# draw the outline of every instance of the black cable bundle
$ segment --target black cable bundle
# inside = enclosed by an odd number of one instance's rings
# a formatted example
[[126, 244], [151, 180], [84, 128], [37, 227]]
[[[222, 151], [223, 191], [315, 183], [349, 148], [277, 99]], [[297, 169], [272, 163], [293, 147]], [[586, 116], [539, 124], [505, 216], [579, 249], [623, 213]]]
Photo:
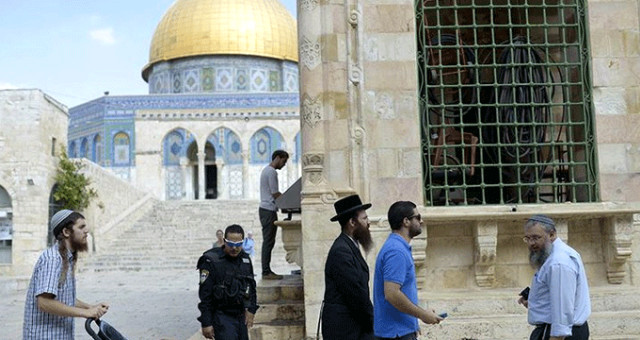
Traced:
[[[513, 42], [503, 49], [497, 61], [501, 65], [497, 70], [496, 82], [498, 86], [497, 91], [491, 91], [491, 101], [497, 104], [497, 108], [486, 110], [483, 121], [497, 123], [496, 128], [483, 128], [483, 138], [486, 143], [500, 143], [501, 147], [487, 148], [488, 155], [497, 163], [547, 163], [551, 158], [551, 152], [546, 160], [541, 159], [541, 144], [545, 142], [547, 125], [551, 118], [550, 104], [556, 88], [549, 86], [556, 83], [554, 77], [547, 69], [545, 65], [544, 53], [533, 47], [529, 46], [525, 37], [516, 37]], [[536, 175], [541, 178], [545, 169], [546, 165], [525, 165], [516, 170], [510, 171], [506, 167], [502, 173], [516, 182], [519, 173], [519, 181], [525, 183], [532, 183], [536, 181]], [[533, 187], [529, 187], [524, 194], [525, 197], [533, 192]], [[518, 197], [511, 197], [509, 201], [515, 201]], [[561, 79], [563, 74], [558, 69]], [[546, 81], [549, 76], [551, 84]]]

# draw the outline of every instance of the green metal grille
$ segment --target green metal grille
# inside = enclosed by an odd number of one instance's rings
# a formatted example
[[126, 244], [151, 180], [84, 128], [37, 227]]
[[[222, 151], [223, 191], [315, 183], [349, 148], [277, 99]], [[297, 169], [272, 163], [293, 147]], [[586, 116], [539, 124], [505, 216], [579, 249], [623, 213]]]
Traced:
[[416, 0], [416, 11], [419, 82], [425, 198], [430, 205], [584, 202], [593, 202], [599, 200], [594, 123], [591, 95], [591, 82], [586, 3], [579, 0]]

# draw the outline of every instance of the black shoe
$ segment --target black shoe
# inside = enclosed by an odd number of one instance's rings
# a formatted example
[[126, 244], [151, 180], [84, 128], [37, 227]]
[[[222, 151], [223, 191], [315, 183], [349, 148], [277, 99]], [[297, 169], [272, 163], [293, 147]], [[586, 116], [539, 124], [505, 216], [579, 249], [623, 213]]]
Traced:
[[267, 272], [262, 274], [262, 279], [267, 280], [279, 280], [283, 279], [283, 275], [279, 275], [271, 271]]

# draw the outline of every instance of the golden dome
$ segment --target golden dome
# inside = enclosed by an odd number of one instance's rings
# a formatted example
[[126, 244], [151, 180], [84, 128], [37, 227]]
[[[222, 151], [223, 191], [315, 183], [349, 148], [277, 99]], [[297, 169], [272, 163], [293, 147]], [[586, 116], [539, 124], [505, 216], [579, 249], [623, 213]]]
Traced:
[[146, 81], [151, 67], [154, 63], [185, 57], [204, 55], [232, 54], [261, 56], [298, 62], [297, 43], [297, 31], [296, 22], [284, 6], [277, 0], [177, 0], [167, 11], [156, 28], [151, 44], [149, 62], [143, 69], [143, 77]]

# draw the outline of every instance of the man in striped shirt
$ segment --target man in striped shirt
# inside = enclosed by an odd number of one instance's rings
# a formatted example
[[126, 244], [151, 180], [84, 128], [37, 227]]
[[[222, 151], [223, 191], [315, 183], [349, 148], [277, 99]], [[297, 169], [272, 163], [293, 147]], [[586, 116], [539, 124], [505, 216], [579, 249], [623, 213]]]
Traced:
[[54, 340], [60, 339], [67, 340], [74, 340], [74, 326], [73, 317], [94, 318], [99, 318], [107, 312], [109, 306], [105, 302], [94, 305], [90, 305], [76, 298], [75, 278], [74, 271], [78, 252], [87, 251], [87, 238], [88, 230], [84, 217], [79, 213], [69, 210], [61, 210], [52, 217], [50, 225], [53, 235], [57, 241], [52, 247], [43, 252], [36, 263], [30, 283], [26, 298], [23, 329], [23, 340], [37, 340], [41, 339]]

